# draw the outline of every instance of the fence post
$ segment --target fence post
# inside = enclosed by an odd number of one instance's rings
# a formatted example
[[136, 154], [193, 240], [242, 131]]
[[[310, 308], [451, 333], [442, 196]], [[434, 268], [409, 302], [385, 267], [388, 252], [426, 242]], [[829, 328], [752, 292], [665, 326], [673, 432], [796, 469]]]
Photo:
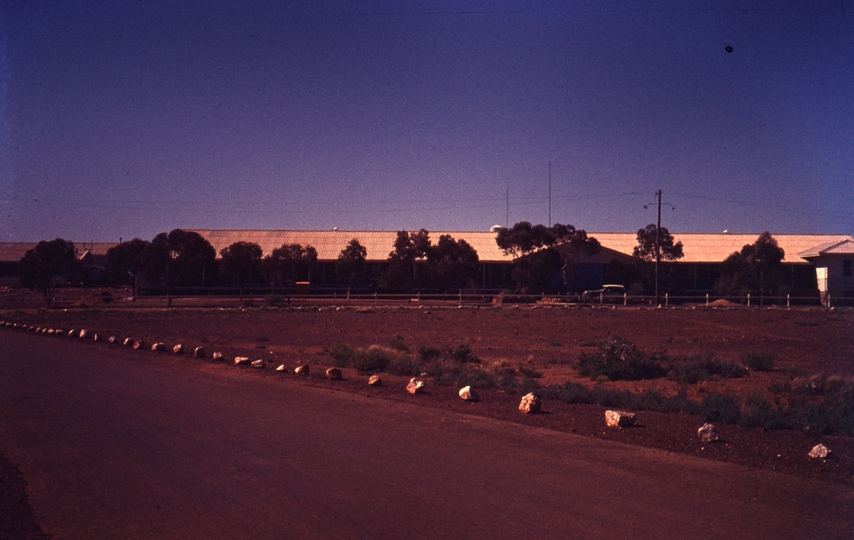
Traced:
[[710, 294], [706, 293], [706, 307], [709, 307], [709, 295]]
[[627, 293], [624, 292], [624, 307], [627, 306]]
[[665, 293], [665, 307], [669, 307], [669, 293]]
[[750, 293], [748, 293], [747, 296], [747, 307], [750, 307]]
[[790, 294], [787, 294], [787, 309], [791, 308], [790, 307]]
[[831, 306], [831, 297], [829, 291], [826, 296], [826, 307], [830, 308]]

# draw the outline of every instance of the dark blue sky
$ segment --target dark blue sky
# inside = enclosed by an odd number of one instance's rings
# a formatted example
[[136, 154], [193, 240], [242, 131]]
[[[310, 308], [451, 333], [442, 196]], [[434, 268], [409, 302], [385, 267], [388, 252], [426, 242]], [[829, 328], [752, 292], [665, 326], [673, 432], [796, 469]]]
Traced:
[[481, 230], [507, 222], [507, 189], [510, 221], [548, 222], [548, 170], [551, 162], [552, 219], [592, 231], [633, 231], [655, 220], [654, 191], [664, 190], [663, 224], [672, 231], [703, 232], [854, 233], [854, 6], [840, 0], [484, 1], [179, 1], [31, 1], [5, 0], [0, 31], [0, 240], [33, 240], [62, 237], [83, 241], [152, 236], [176, 228], [388, 229]]

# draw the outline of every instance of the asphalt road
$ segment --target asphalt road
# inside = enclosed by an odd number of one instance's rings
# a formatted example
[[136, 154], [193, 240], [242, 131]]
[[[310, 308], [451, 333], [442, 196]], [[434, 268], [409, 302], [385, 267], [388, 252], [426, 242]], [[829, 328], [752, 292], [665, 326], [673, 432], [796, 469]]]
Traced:
[[57, 539], [250, 538], [254, 539], [369, 538], [854, 538], [854, 490], [847, 487], [502, 422], [296, 384], [287, 378], [260, 378], [257, 373], [154, 354], [19, 333], [0, 329], [0, 449], [23, 475], [35, 519], [46, 533]]

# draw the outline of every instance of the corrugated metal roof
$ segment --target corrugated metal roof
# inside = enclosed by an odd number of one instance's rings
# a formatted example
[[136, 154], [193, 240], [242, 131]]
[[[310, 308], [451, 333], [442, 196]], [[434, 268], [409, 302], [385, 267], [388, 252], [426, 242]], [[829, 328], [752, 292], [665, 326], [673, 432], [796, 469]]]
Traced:
[[[710, 263], [721, 262], [733, 253], [741, 250], [743, 246], [754, 243], [761, 234], [697, 233], [672, 233], [676, 242], [682, 242], [684, 257], [678, 262], [689, 263]], [[784, 263], [803, 263], [807, 262], [798, 255], [818, 245], [838, 243], [853, 238], [847, 235], [778, 234], [772, 234], [773, 237], [784, 251]], [[626, 254], [631, 255], [637, 243], [636, 233], [592, 233], [588, 235], [595, 237], [602, 245]]]
[[812, 258], [830, 254], [839, 255], [850, 255], [854, 254], [854, 238], [850, 237], [840, 242], [833, 242], [816, 246], [806, 251], [799, 253], [799, 256], [803, 258]]
[[[309, 244], [316, 248], [320, 260], [334, 260], [351, 239], [356, 238], [367, 249], [367, 259], [371, 261], [385, 261], [393, 248], [396, 231], [270, 231], [245, 230], [196, 230], [219, 251], [237, 241], [255, 242], [261, 246], [265, 255], [285, 243]], [[683, 243], [684, 256], [679, 262], [694, 263], [710, 263], [721, 262], [745, 245], [754, 243], [761, 234], [695, 233], [673, 233], [675, 240]], [[512, 257], [501, 252], [495, 241], [495, 232], [430, 231], [430, 237], [435, 243], [442, 234], [448, 234], [457, 239], [463, 239], [477, 251], [481, 262], [510, 262]], [[806, 263], [797, 255], [817, 245], [842, 242], [853, 238], [846, 235], [779, 234], [773, 236], [785, 253], [784, 263]], [[588, 235], [597, 239], [603, 247], [631, 256], [637, 243], [636, 233], [605, 233], [589, 232]]]
[[[284, 230], [270, 231], [248, 230], [210, 230], [192, 229], [209, 241], [218, 253], [224, 248], [238, 241], [257, 243], [262, 249], [265, 257], [275, 249], [285, 244], [311, 245], [316, 249], [320, 260], [336, 260], [341, 251], [353, 239], [358, 240], [360, 244], [366, 248], [366, 261], [386, 261], [392, 250], [398, 231], [306, 231]], [[481, 261], [488, 262], [509, 262], [513, 258], [501, 252], [495, 241], [496, 233], [487, 232], [429, 231], [431, 242], [436, 243], [440, 236], [447, 234], [458, 240], [463, 239], [476, 250]]]
[[[304, 245], [311, 245], [317, 250], [319, 259], [328, 261], [336, 260], [341, 251], [351, 239], [356, 239], [366, 248], [368, 261], [385, 261], [392, 250], [397, 231], [343, 231], [277, 230], [236, 230], [192, 229], [209, 241], [218, 253], [224, 248], [238, 241], [253, 242], [261, 246], [265, 256], [284, 244], [296, 243]], [[679, 262], [692, 263], [712, 263], [721, 262], [745, 245], [754, 243], [760, 234], [694, 233], [673, 233], [675, 240], [683, 243], [684, 256]], [[854, 237], [847, 235], [775, 234], [773, 236], [785, 253], [784, 263], [806, 263], [804, 256], [836, 246], [838, 250], [854, 249]], [[441, 235], [447, 234], [456, 239], [463, 239], [474, 248], [483, 262], [511, 262], [513, 257], [503, 253], [495, 243], [495, 232], [430, 231], [430, 238], [435, 243]], [[606, 233], [588, 232], [589, 236], [596, 238], [603, 247], [630, 256], [637, 244], [636, 233]], [[36, 246], [37, 242], [1, 242], [0, 247], [0, 261], [19, 261], [27, 250]], [[79, 253], [88, 249], [96, 256], [101, 256], [116, 243], [87, 243], [74, 243]], [[850, 251], [834, 251], [844, 253]]]

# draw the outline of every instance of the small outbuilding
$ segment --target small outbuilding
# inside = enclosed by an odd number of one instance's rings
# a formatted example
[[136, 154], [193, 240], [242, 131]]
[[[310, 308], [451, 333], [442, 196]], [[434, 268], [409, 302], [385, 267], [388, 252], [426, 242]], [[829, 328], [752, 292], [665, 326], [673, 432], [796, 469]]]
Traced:
[[836, 305], [854, 305], [854, 238], [850, 237], [844, 240], [820, 245], [798, 254], [800, 257], [814, 263], [818, 287], [822, 303], [827, 306]]

